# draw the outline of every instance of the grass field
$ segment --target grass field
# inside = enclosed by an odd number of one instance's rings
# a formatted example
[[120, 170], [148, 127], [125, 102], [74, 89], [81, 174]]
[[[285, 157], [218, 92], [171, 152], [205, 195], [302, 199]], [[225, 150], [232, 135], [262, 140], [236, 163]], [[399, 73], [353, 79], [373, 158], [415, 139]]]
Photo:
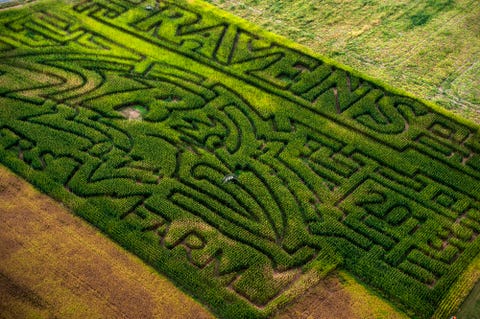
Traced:
[[480, 3], [476, 0], [430, 0], [426, 1], [396, 0], [380, 1], [376, 0], [317, 1], [303, 0], [208, 0], [220, 7], [264, 27], [269, 30], [286, 36], [310, 47], [315, 51], [354, 67], [386, 82], [453, 110], [457, 113], [480, 123]]
[[265, 318], [327, 276], [334, 269], [344, 269], [412, 316], [428, 318], [440, 307], [447, 313], [452, 311], [449, 290], [480, 251], [480, 127], [445, 113], [437, 106], [416, 99], [288, 41], [198, 1], [161, 1], [153, 5], [143, 0], [42, 1], [24, 8], [0, 12], [0, 161], [94, 225], [204, 303], [218, 316], [228, 318]]
[[458, 312], [458, 318], [480, 319], [480, 280], [475, 286], [468, 297], [465, 300]]
[[176, 288], [165, 278], [160, 276], [152, 269], [106, 238], [92, 227], [70, 213], [61, 205], [45, 195], [41, 194], [30, 185], [0, 166], [0, 254], [2, 258], [0, 265], [0, 319], [35, 318], [89, 319], [114, 318], [214, 318], [203, 308]]

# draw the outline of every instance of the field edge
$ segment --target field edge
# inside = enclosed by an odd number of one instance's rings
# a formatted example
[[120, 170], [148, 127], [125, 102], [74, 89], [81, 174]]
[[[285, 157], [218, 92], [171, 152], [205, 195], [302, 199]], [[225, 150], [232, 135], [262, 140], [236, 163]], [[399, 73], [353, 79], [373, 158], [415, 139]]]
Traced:
[[313, 57], [319, 59], [327, 64], [334, 66], [366, 80], [385, 90], [398, 95], [410, 98], [425, 105], [435, 112], [439, 113], [477, 130], [480, 132], [480, 124], [474, 121], [455, 113], [451, 110], [447, 109], [436, 103], [424, 99], [412, 93], [395, 87], [385, 82], [381, 79], [364, 72], [361, 72], [354, 68], [328, 57], [313, 50], [307, 46], [298, 43], [286, 37], [267, 30], [241, 17], [237, 16], [210, 3], [203, 0], [178, 0], [178, 2], [196, 7], [202, 11], [206, 12], [210, 12], [234, 22], [250, 31], [255, 32], [262, 36], [276, 41], [288, 47], [293, 48]]
[[480, 252], [453, 285], [440, 303], [436, 312], [432, 315], [432, 319], [442, 319], [454, 315], [473, 289], [480, 279]]
[[[223, 17], [227, 17], [231, 21], [243, 26], [250, 30], [270, 39], [274, 39], [311, 56], [316, 57], [327, 63], [365, 79], [390, 92], [403, 96], [409, 97], [425, 105], [435, 112], [445, 115], [480, 132], [480, 125], [463, 118], [433, 103], [423, 100], [408, 93], [394, 88], [378, 80], [342, 64], [313, 52], [305, 46], [297, 44], [292, 41], [264, 30], [242, 19], [228, 13], [212, 5], [199, 0], [181, 0], [180, 2], [198, 7], [200, 12], [204, 12], [208, 11]], [[100, 222], [94, 222], [89, 218], [94, 215], [93, 211], [95, 207], [71, 195], [60, 186], [56, 185], [48, 180], [44, 174], [37, 173], [29, 167], [24, 167], [23, 162], [18, 159], [11, 157], [0, 152], [0, 158], [5, 162], [9, 163], [9, 168], [13, 170], [18, 174], [31, 178], [30, 182], [47, 194], [58, 200], [62, 200], [74, 211], [78, 211], [81, 213], [73, 214], [80, 216], [88, 222], [101, 230], [104, 235], [109, 238], [114, 238], [124, 249], [129, 251], [129, 243], [127, 243], [128, 238], [121, 240], [108, 234], [102, 227], [115, 229], [113, 232], [121, 231], [121, 228], [116, 229], [114, 224], [110, 225], [95, 226]], [[290, 300], [295, 297], [295, 292], [284, 296], [264, 312], [269, 314], [273, 309], [286, 303]], [[189, 288], [182, 287], [181, 280], [169, 280], [183, 291], [196, 299], [199, 294], [191, 292]], [[469, 269], [474, 266], [476, 267], [480, 265], [480, 258], [477, 254], [475, 261], [470, 263], [468, 269], [462, 275], [458, 282], [462, 280], [467, 280], [466, 276]], [[455, 283], [450, 290], [447, 297], [442, 300], [441, 305], [450, 303], [452, 298], [456, 298], [452, 291], [453, 287], [458, 283]], [[212, 302], [206, 303], [202, 299], [198, 299], [204, 304], [213, 304]], [[148, 257], [135, 254], [148, 260]]]

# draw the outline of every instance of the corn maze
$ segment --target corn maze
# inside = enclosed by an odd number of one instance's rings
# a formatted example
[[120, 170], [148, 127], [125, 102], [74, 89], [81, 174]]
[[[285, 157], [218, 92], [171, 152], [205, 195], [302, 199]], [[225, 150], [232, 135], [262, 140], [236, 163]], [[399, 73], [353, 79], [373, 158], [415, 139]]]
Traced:
[[[88, 1], [41, 1], [31, 7], [0, 12], [0, 162], [59, 200], [207, 305], [218, 316], [228, 318], [265, 318], [336, 267], [342, 267], [411, 315], [424, 319], [431, 316], [457, 278], [480, 250], [480, 136], [478, 127], [453, 118], [420, 101], [396, 92], [315, 55], [197, 1], [92, 0]], [[237, 178], [225, 182], [230, 173]]]

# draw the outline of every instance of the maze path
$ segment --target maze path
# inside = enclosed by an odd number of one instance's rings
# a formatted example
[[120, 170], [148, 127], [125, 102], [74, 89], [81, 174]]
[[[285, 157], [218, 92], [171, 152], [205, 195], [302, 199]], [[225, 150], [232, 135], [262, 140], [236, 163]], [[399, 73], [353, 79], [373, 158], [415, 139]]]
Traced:
[[[356, 75], [249, 29], [244, 25], [205, 11], [202, 5], [160, 1], [149, 11], [142, 0], [90, 1], [57, 5], [55, 12], [39, 4], [37, 11], [14, 11], [0, 18], [0, 137], [0, 160], [48, 193], [66, 202], [78, 213], [210, 305], [219, 314], [226, 317], [266, 316], [340, 264], [418, 317], [429, 317], [454, 281], [480, 249], [480, 136], [478, 128], [451, 118], [410, 97], [398, 95]], [[127, 120], [121, 111], [137, 108], [142, 120]], [[226, 184], [221, 179], [234, 172], [239, 179]]]

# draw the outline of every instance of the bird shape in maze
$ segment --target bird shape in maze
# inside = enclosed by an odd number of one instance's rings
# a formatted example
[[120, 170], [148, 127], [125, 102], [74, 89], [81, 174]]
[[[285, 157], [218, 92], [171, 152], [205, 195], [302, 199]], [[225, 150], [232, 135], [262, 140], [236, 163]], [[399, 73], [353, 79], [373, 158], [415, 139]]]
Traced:
[[[141, 244], [150, 243], [167, 258], [179, 260], [191, 274], [234, 293], [256, 309], [265, 309], [270, 303], [296, 285], [312, 266], [326, 272], [340, 263], [366, 282], [403, 302], [416, 313], [431, 313], [462, 269], [479, 252], [480, 212], [477, 188], [464, 185], [478, 185], [478, 152], [480, 148], [478, 132], [431, 110], [414, 99], [391, 94], [347, 72], [322, 63], [304, 54], [285, 49], [283, 65], [304, 65], [300, 73], [268, 76], [272, 57], [283, 50], [281, 46], [264, 45], [261, 49], [247, 45], [235, 47], [250, 54], [267, 49], [272, 51], [229, 71], [258, 79], [257, 86], [267, 95], [282, 87], [283, 110], [264, 112], [240, 91], [209, 77], [171, 63], [156, 61], [81, 25], [71, 25], [67, 19], [44, 12], [3, 21], [0, 42], [5, 43], [0, 64], [0, 142], [3, 164], [26, 165], [62, 186], [72, 196], [104, 208], [95, 223], [109, 233], [109, 225], [100, 221], [105, 217], [125, 226], [133, 238], [145, 240], [129, 248], [146, 259], [150, 258]], [[159, 13], [142, 13], [123, 29], [149, 33], [157, 22], [154, 39], [185, 37], [176, 33], [169, 34], [165, 23], [159, 23], [166, 18], [194, 25], [203, 21], [185, 15], [185, 9], [163, 3]], [[74, 9], [107, 24], [125, 12], [104, 1], [87, 1]], [[315, 73], [323, 80], [301, 88], [303, 78], [282, 86], [283, 77], [296, 78], [312, 61], [318, 64]], [[194, 47], [180, 41], [180, 50], [211, 57], [218, 46], [200, 46], [199, 39]], [[188, 40], [219, 37], [214, 28], [199, 28], [201, 34], [187, 33]], [[128, 120], [124, 110], [141, 110], [141, 120]], [[223, 177], [236, 172], [239, 178], [230, 183], [222, 183]], [[249, 36], [244, 32], [235, 37], [240, 42]], [[125, 234], [111, 235], [121, 242]], [[168, 266], [158, 266], [169, 275]], [[253, 65], [256, 71], [243, 72]]]

